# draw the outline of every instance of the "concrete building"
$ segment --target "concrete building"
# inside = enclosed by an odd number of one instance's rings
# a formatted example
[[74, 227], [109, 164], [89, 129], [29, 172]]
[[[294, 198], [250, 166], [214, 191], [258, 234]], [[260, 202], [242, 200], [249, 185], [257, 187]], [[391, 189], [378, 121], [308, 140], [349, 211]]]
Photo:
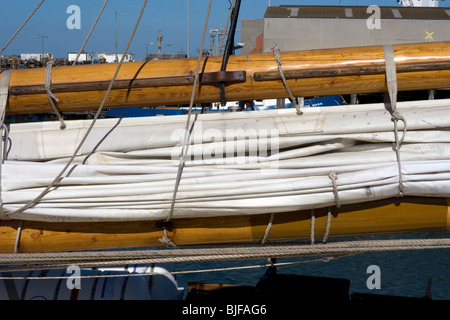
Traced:
[[268, 7], [263, 19], [255, 20], [242, 20], [241, 29], [241, 41], [247, 44], [241, 51], [242, 54], [269, 52], [276, 43], [281, 51], [303, 50], [389, 44], [414, 43], [432, 41], [450, 41], [450, 9], [442, 7], [388, 7], [344, 6], [296, 6], [283, 5], [276, 7]]

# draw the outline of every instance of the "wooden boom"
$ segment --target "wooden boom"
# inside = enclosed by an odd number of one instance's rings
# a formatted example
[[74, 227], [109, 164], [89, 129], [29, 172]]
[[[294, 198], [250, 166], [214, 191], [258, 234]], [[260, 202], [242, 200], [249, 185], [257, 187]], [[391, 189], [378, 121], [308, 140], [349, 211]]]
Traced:
[[[162, 229], [158, 228], [154, 221], [138, 222], [80, 223], [47, 223], [24, 221], [19, 238], [19, 251], [24, 253], [105, 249], [135, 247], [150, 247], [163, 246], [159, 240], [163, 235]], [[450, 228], [450, 219], [449, 200], [440, 198], [403, 198], [383, 200], [371, 203], [344, 206], [338, 209], [332, 208], [329, 237], [417, 231], [444, 230]], [[169, 230], [168, 236], [177, 246], [203, 244], [209, 244], [258, 241], [262, 241], [269, 219], [269, 215], [256, 215], [251, 216], [191, 219], [178, 219], [173, 221], [173, 228]], [[276, 214], [267, 240], [290, 240], [310, 237], [311, 227], [311, 210]], [[13, 253], [19, 221], [0, 221], [0, 253]], [[324, 236], [327, 222], [327, 209], [315, 209], [315, 236], [319, 238]]]
[[[386, 91], [384, 50], [382, 46], [315, 50], [281, 53], [282, 68], [286, 75], [288, 85], [295, 96], [304, 97], [338, 94], [373, 93]], [[188, 104], [191, 96], [197, 62], [197, 58], [123, 63], [105, 108], [157, 106]], [[286, 89], [281, 81], [275, 57], [272, 53], [251, 55], [236, 55], [230, 57], [226, 72], [220, 72], [222, 57], [203, 58], [201, 65], [201, 79], [195, 99], [196, 104], [220, 101], [219, 82], [226, 83], [225, 94], [228, 101], [247, 100], [288, 97]], [[397, 69], [398, 89], [402, 91], [446, 88], [450, 87], [450, 42], [394, 45]], [[97, 64], [93, 65], [54, 67], [52, 71], [52, 81], [51, 90], [59, 100], [58, 107], [61, 112], [98, 109], [118, 64]], [[11, 75], [7, 114], [40, 113], [52, 111], [45, 88], [45, 68], [35, 69], [14, 70]]]

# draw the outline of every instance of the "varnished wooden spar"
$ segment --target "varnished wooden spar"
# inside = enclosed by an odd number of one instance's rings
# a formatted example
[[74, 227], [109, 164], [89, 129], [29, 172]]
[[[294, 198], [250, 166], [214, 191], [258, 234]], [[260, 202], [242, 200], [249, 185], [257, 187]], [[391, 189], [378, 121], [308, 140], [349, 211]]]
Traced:
[[[350, 76], [373, 75], [385, 74], [386, 70], [385, 66], [369, 66], [365, 67], [344, 67], [339, 69], [319, 68], [315, 68], [304, 70], [296, 70], [283, 72], [286, 79], [293, 79], [316, 78], [327, 77]], [[396, 70], [398, 73], [411, 72], [433, 71], [450, 69], [450, 62], [438, 62], [432, 63], [409, 64], [399, 65]], [[281, 80], [280, 72], [263, 72], [259, 73], [255, 73], [253, 78], [257, 81]]]
[[[174, 77], [148, 78], [144, 79], [124, 80], [115, 81], [113, 85], [113, 89], [131, 89], [136, 88], [159, 87], [193, 85], [195, 76], [176, 76]], [[99, 81], [97, 82], [89, 82], [54, 84], [51, 89], [53, 93], [70, 92], [77, 92], [103, 90], [107, 90], [110, 84], [110, 81]], [[232, 72], [228, 72], [211, 73], [205, 73], [200, 76], [200, 84], [213, 84], [219, 81], [230, 82], [245, 82], [245, 71]], [[32, 85], [30, 86], [17, 86], [11, 88], [11, 95], [38, 94], [43, 94], [47, 92], [45, 86], [39, 85]]]
[[[283, 69], [288, 78], [288, 85], [295, 96], [319, 96], [337, 94], [383, 92], [387, 91], [384, 72], [384, 52], [382, 46], [316, 50], [280, 53]], [[188, 104], [191, 97], [193, 78], [197, 63], [197, 58], [188, 59], [125, 63], [118, 74], [116, 88], [112, 90], [105, 108]], [[223, 80], [226, 84], [226, 98], [230, 101], [288, 97], [286, 90], [279, 78], [276, 59], [272, 53], [253, 55], [238, 55], [230, 57], [227, 68], [232, 78], [225, 77], [219, 73], [222, 61], [221, 57], [203, 58], [201, 69], [203, 75], [213, 77], [208, 80], [203, 79], [196, 94], [195, 103], [220, 101], [219, 83]], [[400, 91], [450, 88], [450, 42], [432, 43], [394, 45], [398, 76], [398, 87]], [[117, 64], [101, 64], [77, 66], [54, 67], [52, 71], [52, 89], [59, 100], [58, 107], [60, 111], [97, 109], [104, 97], [106, 89], [116, 69]], [[45, 69], [34, 69], [16, 70], [11, 74], [9, 102], [7, 108], [7, 114], [53, 112], [44, 89]]]
[[[106, 249], [117, 248], [162, 246], [159, 240], [163, 234], [154, 221], [141, 222], [79, 223], [45, 223], [25, 221], [22, 227], [19, 251], [24, 253]], [[329, 237], [417, 231], [446, 229], [450, 228], [450, 203], [447, 199], [427, 198], [401, 198], [354, 205], [347, 205], [337, 209], [332, 209], [331, 225]], [[269, 215], [248, 216], [221, 218], [184, 219], [173, 220], [173, 228], [168, 233], [169, 238], [179, 246], [188, 245], [262, 241], [269, 219]], [[269, 240], [290, 240], [310, 237], [311, 223], [311, 210], [276, 214], [269, 235]], [[0, 221], [0, 253], [13, 253], [19, 221]], [[327, 222], [327, 209], [316, 209], [315, 214], [315, 235], [318, 239], [324, 236]]]

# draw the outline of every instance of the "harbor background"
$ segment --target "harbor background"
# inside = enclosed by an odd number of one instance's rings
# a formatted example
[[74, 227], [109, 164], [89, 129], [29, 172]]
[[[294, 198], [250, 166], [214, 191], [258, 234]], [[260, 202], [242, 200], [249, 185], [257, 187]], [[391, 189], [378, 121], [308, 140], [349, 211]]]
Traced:
[[[347, 279], [351, 281], [349, 293], [364, 293], [412, 297], [419, 298], [424, 297], [426, 292], [428, 279], [432, 279], [431, 295], [433, 300], [450, 300], [450, 249], [429, 249], [423, 250], [390, 251], [343, 256], [335, 259], [309, 262], [322, 257], [283, 258], [275, 260], [277, 263], [294, 262], [300, 263], [276, 267], [279, 274], [290, 274]], [[219, 271], [195, 273], [177, 274], [178, 285], [185, 288], [185, 295], [187, 292], [187, 282], [194, 282], [229, 284], [248, 286], [255, 286], [267, 269], [267, 267]], [[176, 264], [176, 271], [185, 271], [230, 268], [248, 266], [266, 265], [269, 261], [262, 259], [257, 260], [235, 261], [221, 261], [186, 263]], [[330, 239], [329, 242], [340, 240], [372, 240], [395, 239], [433, 239], [446, 238], [450, 237], [450, 230], [437, 231], [357, 237], [348, 238]], [[381, 289], [368, 289], [366, 281], [372, 273], [367, 273], [367, 268], [372, 265], [377, 265], [381, 272]]]

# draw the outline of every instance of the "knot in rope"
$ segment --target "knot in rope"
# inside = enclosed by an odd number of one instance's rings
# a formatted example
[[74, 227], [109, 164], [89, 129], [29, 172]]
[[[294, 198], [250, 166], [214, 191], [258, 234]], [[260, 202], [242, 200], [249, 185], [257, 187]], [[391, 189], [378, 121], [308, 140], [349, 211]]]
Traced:
[[165, 227], [163, 230], [163, 237], [158, 239], [159, 241], [160, 242], [164, 244], [168, 247], [176, 247], [176, 246], [168, 237], [167, 230]]
[[333, 187], [333, 191], [335, 199], [337, 209], [338, 207], [339, 209], [341, 205], [340, 202], [337, 185], [337, 179], [338, 177], [336, 172], [330, 172], [329, 174], [329, 178], [331, 179]]

